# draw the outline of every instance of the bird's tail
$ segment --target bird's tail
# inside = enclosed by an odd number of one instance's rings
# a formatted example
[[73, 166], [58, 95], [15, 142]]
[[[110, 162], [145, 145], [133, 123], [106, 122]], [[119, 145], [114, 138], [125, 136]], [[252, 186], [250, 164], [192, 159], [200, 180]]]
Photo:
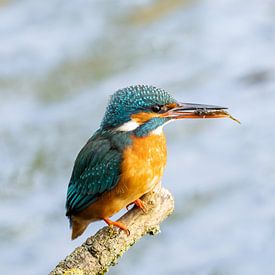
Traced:
[[73, 240], [80, 236], [84, 232], [87, 227], [89, 223], [84, 221], [74, 219], [74, 217], [72, 217], [70, 221], [71, 221], [72, 231], [71, 239]]

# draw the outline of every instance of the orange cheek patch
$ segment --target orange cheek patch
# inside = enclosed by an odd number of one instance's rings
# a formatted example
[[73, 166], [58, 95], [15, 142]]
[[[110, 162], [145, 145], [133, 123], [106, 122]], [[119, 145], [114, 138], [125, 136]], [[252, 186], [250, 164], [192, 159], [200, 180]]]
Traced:
[[155, 117], [159, 117], [159, 115], [160, 114], [154, 113], [140, 112], [142, 113], [133, 114], [131, 117], [131, 119], [135, 121], [140, 124], [142, 124], [146, 122], [152, 118]]

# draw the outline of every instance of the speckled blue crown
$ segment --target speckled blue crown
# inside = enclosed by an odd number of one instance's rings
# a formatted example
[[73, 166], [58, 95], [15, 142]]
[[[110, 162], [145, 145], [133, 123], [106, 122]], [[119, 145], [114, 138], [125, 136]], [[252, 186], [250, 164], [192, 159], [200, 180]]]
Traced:
[[116, 127], [130, 120], [131, 118], [131, 114], [136, 113], [143, 111], [144, 112], [148, 111], [151, 106], [158, 104], [163, 105], [176, 102], [176, 101], [169, 93], [162, 89], [151, 86], [143, 85], [137, 85], [124, 88], [117, 91], [111, 96], [109, 104], [107, 108], [102, 122], [101, 127], [105, 129], [108, 128]]

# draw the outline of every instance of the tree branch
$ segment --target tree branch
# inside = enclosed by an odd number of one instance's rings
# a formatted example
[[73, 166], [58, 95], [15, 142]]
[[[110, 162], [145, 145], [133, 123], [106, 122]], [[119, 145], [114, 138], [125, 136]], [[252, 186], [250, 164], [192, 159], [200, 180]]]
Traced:
[[141, 210], [135, 207], [128, 212], [118, 220], [122, 222], [127, 226], [130, 231], [130, 236], [128, 236], [123, 232], [107, 226], [99, 230], [95, 235], [88, 238], [81, 246], [77, 248], [61, 262], [56, 267], [49, 275], [59, 275], [63, 274], [70, 275], [86, 275], [103, 274], [108, 271], [109, 267], [116, 264], [119, 257], [123, 254], [145, 234], [149, 234], [153, 235], [160, 232], [159, 226], [162, 221], [173, 212], [174, 206], [174, 201], [171, 193], [167, 190], [159, 187], [155, 190], [145, 195], [142, 199], [146, 206], [147, 212], [145, 213]]

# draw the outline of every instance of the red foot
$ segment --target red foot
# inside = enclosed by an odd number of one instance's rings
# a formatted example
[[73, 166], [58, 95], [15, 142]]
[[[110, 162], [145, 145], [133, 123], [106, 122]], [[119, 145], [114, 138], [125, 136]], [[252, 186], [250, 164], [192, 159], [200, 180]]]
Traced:
[[112, 221], [108, 218], [103, 218], [104, 221], [110, 226], [115, 226], [124, 231], [127, 235], [128, 236], [130, 235], [130, 231], [129, 230], [123, 223], [116, 221]]
[[138, 199], [133, 202], [127, 205], [126, 208], [128, 211], [129, 206], [133, 204], [135, 204], [137, 208], [138, 207], [139, 208], [145, 213], [147, 212], [146, 209], [144, 202], [140, 199]]

